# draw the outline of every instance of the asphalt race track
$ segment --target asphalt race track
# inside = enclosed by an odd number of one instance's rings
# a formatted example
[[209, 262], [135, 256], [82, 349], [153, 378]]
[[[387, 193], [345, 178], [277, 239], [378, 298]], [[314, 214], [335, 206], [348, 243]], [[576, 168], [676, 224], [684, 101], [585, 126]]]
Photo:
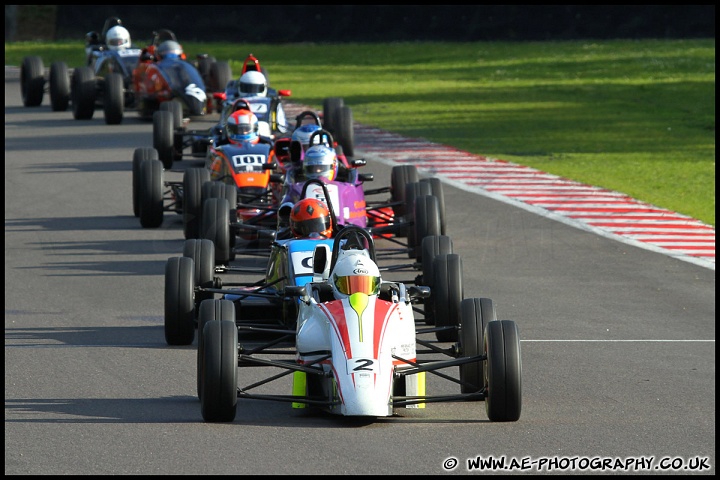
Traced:
[[[521, 330], [523, 370], [523, 414], [517, 423], [489, 423], [483, 403], [434, 404], [373, 421], [306, 413], [283, 404], [241, 400], [234, 423], [204, 424], [196, 394], [196, 346], [168, 347], [163, 336], [164, 267], [168, 257], [181, 255], [183, 240], [181, 216], [168, 217], [160, 229], [142, 229], [131, 209], [131, 158], [135, 147], [152, 146], [152, 126], [129, 112], [121, 125], [105, 125], [101, 110], [89, 121], [74, 121], [71, 112], [52, 112], [47, 97], [38, 108], [22, 107], [17, 69], [6, 68], [5, 97], [5, 475], [192, 474], [366, 474], [525, 473], [537, 470], [541, 473], [715, 473], [715, 260], [698, 263], [602, 235], [487, 195], [445, 184], [447, 231], [462, 259], [465, 296], [493, 298], [500, 318], [515, 320]], [[389, 185], [391, 158], [378, 158], [372, 147], [372, 129], [358, 126], [357, 157], [369, 159], [364, 171], [375, 173], [374, 187]], [[479, 457], [506, 462], [492, 471], [474, 461]], [[428, 392], [442, 384], [428, 378]], [[257, 372], [244, 368], [239, 374], [250, 377]]]

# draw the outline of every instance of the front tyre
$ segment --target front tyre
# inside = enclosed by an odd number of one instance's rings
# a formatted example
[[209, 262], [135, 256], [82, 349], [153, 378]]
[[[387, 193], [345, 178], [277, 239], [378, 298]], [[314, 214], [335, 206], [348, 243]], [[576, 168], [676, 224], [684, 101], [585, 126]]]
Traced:
[[124, 113], [124, 81], [121, 73], [109, 73], [105, 79], [103, 105], [104, 115], [106, 124], [111, 125], [119, 124], [122, 122]]
[[165, 271], [164, 318], [164, 328], [167, 345], [190, 345], [194, 339], [195, 332], [194, 315], [195, 309], [193, 296], [194, 290], [194, 263], [192, 259], [187, 257], [172, 257], [167, 260]]
[[172, 168], [174, 157], [174, 116], [172, 112], [165, 110], [159, 110], [153, 113], [153, 147], [158, 151], [159, 157], [164, 168], [168, 169]]
[[162, 225], [164, 212], [163, 201], [163, 171], [161, 162], [156, 160], [147, 160], [140, 163], [139, 192], [139, 212], [140, 222], [143, 228], [157, 228]]
[[201, 410], [203, 418], [206, 422], [231, 422], [235, 419], [237, 408], [237, 379], [238, 357], [238, 341], [237, 328], [235, 322], [227, 320], [211, 320], [206, 323], [203, 330], [203, 350], [202, 369], [200, 381], [201, 395]]
[[484, 379], [487, 395], [485, 400], [487, 416], [493, 422], [501, 422], [516, 421], [520, 418], [522, 403], [522, 384], [521, 377], [522, 373], [520, 343], [517, 325], [511, 319], [487, 322], [484, 341], [484, 352], [487, 356], [484, 368]]
[[96, 98], [96, 81], [94, 73], [90, 67], [82, 67], [74, 69], [71, 81], [71, 100], [73, 116], [76, 120], [91, 120], [94, 114]]
[[139, 147], [141, 148], [136, 148], [133, 154], [132, 167], [132, 189], [133, 211], [135, 217], [139, 217], [140, 213], [139, 202], [140, 188], [140, 166], [143, 161], [148, 160], [158, 160], [157, 150], [147, 147]]
[[50, 92], [50, 98], [51, 106], [53, 111], [67, 111], [70, 101], [70, 83], [67, 65], [63, 61], [58, 61], [51, 64], [49, 76]]
[[206, 300], [201, 303], [198, 310], [198, 345], [196, 362], [197, 366], [196, 370], [197, 382], [197, 395], [200, 400], [202, 397], [202, 378], [204, 354], [204, 350], [203, 333], [205, 324], [214, 320], [235, 322], [235, 308], [233, 303], [228, 300], [223, 299], [219, 300]]

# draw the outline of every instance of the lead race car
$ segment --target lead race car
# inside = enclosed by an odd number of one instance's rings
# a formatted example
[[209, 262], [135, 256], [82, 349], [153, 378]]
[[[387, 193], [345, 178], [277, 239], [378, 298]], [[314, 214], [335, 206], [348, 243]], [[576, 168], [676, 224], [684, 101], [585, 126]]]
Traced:
[[173, 118], [179, 117], [178, 123], [182, 122], [184, 117], [202, 116], [214, 105], [208, 96], [213, 94], [212, 86], [226, 83], [231, 75], [229, 64], [225, 62], [217, 62], [206, 54], [198, 54], [194, 62], [186, 61], [185, 56], [173, 33], [166, 29], [155, 33], [151, 45], [143, 49], [131, 48], [129, 33], [119, 24], [108, 30], [104, 43], [96, 32], [90, 32], [86, 37], [87, 63], [70, 71], [65, 62], [57, 61], [50, 66], [49, 78], [45, 81], [43, 60], [36, 56], [24, 57], [21, 69], [21, 88], [24, 106], [36, 106], [41, 105], [45, 91], [49, 91], [52, 110], [65, 111], [71, 105], [74, 118], [80, 120], [92, 119], [97, 108], [103, 109], [106, 124], [121, 124], [126, 109], [136, 109], [143, 119], [150, 120], [165, 102], [175, 103], [178, 111]]
[[[204, 299], [200, 306], [197, 381], [203, 419], [207, 422], [232, 422], [236, 417], [239, 399], [264, 400], [291, 403], [294, 408], [314, 407], [337, 415], [375, 418], [394, 415], [399, 408], [423, 408], [429, 403], [485, 401], [487, 417], [492, 421], [516, 421], [520, 418], [522, 399], [522, 367], [518, 327], [512, 320], [497, 320], [493, 302], [486, 298], [469, 298], [462, 301], [458, 341], [445, 349], [423, 337], [433, 329], [419, 328], [414, 319], [413, 302], [430, 294], [428, 287], [406, 286], [403, 282], [382, 280], [377, 262], [373, 236], [365, 229], [351, 225], [340, 230], [330, 246], [326, 243], [316, 244], [312, 258], [312, 280], [301, 285], [285, 285], [282, 295], [300, 300], [295, 328], [273, 330], [275, 337], [261, 342], [246, 339], [246, 334], [257, 333], [262, 329], [237, 320], [236, 302], [225, 299]], [[436, 375], [459, 386], [460, 393], [427, 394], [426, 374]], [[239, 367], [273, 368], [265, 380], [239, 386]], [[264, 386], [285, 379], [289, 395], [261, 392]], [[286, 348], [278, 348], [282, 340], [291, 342]], [[457, 368], [457, 376], [446, 373]], [[254, 295], [249, 289], [244, 296]]]

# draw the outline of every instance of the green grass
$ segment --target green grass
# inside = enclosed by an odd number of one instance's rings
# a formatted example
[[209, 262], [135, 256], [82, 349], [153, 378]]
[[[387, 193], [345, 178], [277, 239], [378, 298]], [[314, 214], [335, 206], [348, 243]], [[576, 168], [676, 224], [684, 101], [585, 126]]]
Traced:
[[[486, 156], [506, 160], [582, 182], [622, 192], [649, 203], [688, 215], [715, 226], [715, 41], [711, 39], [619, 41], [347, 44], [338, 45], [300, 44], [265, 45], [183, 43], [189, 55], [206, 51], [220, 60], [228, 60], [237, 75], [247, 54], [254, 53], [268, 71], [272, 86], [292, 90], [292, 100], [321, 109], [323, 97], [341, 96], [352, 109], [356, 121], [408, 136], [423, 138]], [[6, 65], [19, 65], [23, 56], [40, 53], [47, 65], [54, 60], [64, 60], [70, 67], [82, 64], [84, 58], [82, 41], [45, 45], [30, 43], [5, 44]]]

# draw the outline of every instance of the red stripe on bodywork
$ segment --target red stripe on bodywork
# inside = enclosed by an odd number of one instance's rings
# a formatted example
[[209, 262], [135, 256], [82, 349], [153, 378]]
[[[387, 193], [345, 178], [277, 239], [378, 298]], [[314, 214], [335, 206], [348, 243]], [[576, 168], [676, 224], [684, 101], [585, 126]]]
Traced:
[[381, 344], [385, 333], [388, 320], [397, 307], [397, 304], [378, 299], [375, 304], [374, 330], [373, 349], [374, 357], [378, 359], [379, 353], [379, 347]]
[[352, 358], [347, 321], [341, 300], [337, 300], [318, 305], [328, 319], [332, 327], [344, 348], [346, 357], [348, 359]]

